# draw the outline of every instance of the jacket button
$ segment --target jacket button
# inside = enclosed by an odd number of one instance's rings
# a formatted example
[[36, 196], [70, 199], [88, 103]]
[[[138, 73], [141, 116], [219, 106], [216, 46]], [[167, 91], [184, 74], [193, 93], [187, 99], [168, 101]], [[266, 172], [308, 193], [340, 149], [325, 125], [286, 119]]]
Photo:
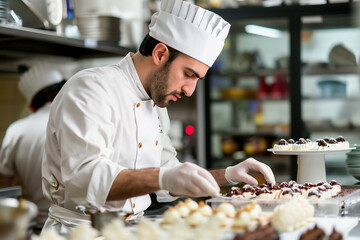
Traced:
[[132, 206], [132, 208], [135, 208], [135, 203], [133, 203]]
[[156, 140], [155, 145], [156, 147], [158, 144], [158, 140]]
[[153, 103], [153, 107], [155, 107], [155, 105], [157, 104]]
[[139, 149], [140, 148], [142, 147], [142, 143], [140, 142], [138, 145]]
[[136, 106], [138, 109], [140, 107], [140, 103], [137, 103]]

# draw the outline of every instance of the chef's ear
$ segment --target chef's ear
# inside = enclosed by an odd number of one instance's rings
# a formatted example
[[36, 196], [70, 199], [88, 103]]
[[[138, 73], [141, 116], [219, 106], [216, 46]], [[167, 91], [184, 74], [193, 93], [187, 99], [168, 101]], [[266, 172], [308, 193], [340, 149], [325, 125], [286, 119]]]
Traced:
[[159, 65], [163, 64], [163, 63], [167, 62], [167, 61], [169, 57], [169, 51], [168, 47], [164, 44], [162, 43], [158, 43], [154, 48], [152, 54], [152, 58], [154, 62], [154, 64]]

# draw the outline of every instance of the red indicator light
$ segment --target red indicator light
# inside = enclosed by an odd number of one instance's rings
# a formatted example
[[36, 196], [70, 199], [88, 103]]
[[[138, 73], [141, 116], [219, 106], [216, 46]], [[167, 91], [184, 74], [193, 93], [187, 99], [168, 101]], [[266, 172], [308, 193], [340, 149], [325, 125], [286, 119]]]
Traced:
[[195, 129], [194, 128], [193, 126], [189, 125], [187, 127], [186, 125], [185, 131], [187, 135], [192, 135], [193, 134]]

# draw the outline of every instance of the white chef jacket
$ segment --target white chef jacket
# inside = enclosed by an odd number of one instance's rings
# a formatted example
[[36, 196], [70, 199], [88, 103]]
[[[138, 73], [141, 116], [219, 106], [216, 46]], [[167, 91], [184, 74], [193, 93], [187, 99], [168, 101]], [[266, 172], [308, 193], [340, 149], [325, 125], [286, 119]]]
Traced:
[[7, 176], [19, 176], [21, 179], [27, 195], [28, 199], [36, 204], [38, 208], [38, 214], [35, 220], [39, 225], [43, 225], [48, 215], [48, 211], [50, 204], [48, 200], [43, 196], [41, 185], [41, 162], [44, 149], [47, 122], [48, 120], [50, 108], [50, 103], [49, 103], [38, 109], [37, 111], [22, 119], [17, 120], [10, 125], [7, 130], [1, 146], [0, 155], [0, 174]]
[[158, 108], [147, 94], [138, 76], [129, 53], [119, 64], [89, 69], [81, 71], [68, 80], [53, 102], [49, 119], [43, 164], [43, 192], [52, 203], [49, 217], [45, 228], [52, 227], [64, 234], [78, 224], [88, 221], [90, 217], [78, 213], [74, 208], [78, 205], [87, 205], [102, 211], [116, 211], [120, 210], [135, 214], [141, 213], [148, 208], [151, 202], [149, 195], [141, 196], [119, 201], [106, 201], [111, 185], [122, 169], [139, 169], [166, 166], [174, 166], [181, 164], [176, 157], [176, 152], [170, 141], [168, 134], [170, 122], [166, 108]]

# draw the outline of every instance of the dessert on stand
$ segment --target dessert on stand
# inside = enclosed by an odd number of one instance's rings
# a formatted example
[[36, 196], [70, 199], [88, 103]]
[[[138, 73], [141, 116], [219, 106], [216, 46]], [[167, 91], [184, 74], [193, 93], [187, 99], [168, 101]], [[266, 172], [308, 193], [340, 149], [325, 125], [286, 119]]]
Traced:
[[350, 147], [349, 142], [345, 140], [341, 135], [335, 139], [326, 137], [322, 139], [318, 139], [315, 141], [308, 139], [301, 138], [295, 142], [292, 138], [288, 140], [282, 139], [278, 142], [280, 143], [275, 144], [272, 149], [268, 149], [268, 151], [278, 155], [297, 155], [297, 163], [298, 167], [297, 174], [297, 182], [303, 184], [309, 182], [316, 183], [320, 181], [326, 181], [325, 154], [332, 154], [345, 153], [349, 152], [355, 148]]

